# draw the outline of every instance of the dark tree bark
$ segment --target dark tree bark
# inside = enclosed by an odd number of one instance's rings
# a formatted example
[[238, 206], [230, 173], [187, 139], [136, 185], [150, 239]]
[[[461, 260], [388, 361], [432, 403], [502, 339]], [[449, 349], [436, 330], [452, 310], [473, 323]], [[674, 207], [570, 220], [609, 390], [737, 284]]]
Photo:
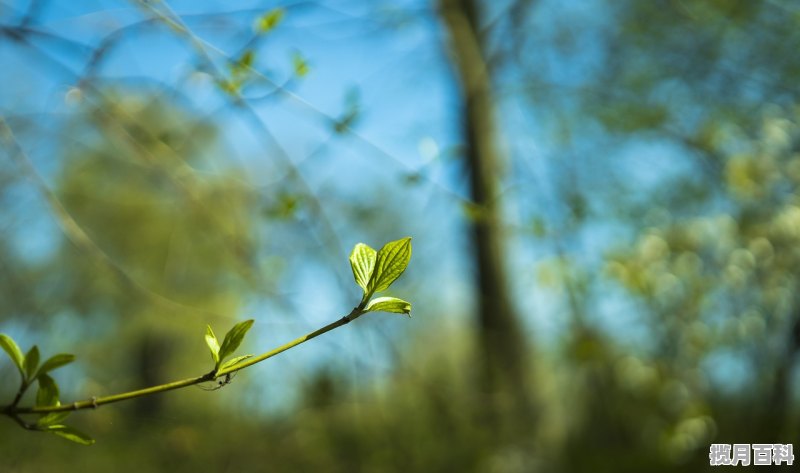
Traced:
[[449, 36], [455, 74], [460, 84], [464, 139], [466, 146], [466, 157], [469, 170], [471, 198], [477, 209], [471, 223], [476, 271], [476, 285], [478, 301], [477, 332], [484, 373], [482, 391], [487, 397], [488, 405], [495, 413], [530, 412], [529, 390], [526, 381], [530, 376], [526, 342], [519, 319], [511, 302], [504, 259], [504, 241], [502, 233], [500, 192], [501, 157], [495, 141], [495, 118], [490, 77], [480, 35], [478, 20], [479, 14], [475, 0], [440, 0], [440, 14]]
[[[169, 381], [165, 368], [173, 342], [170, 337], [152, 331], [143, 334], [136, 346], [136, 355], [135, 360], [136, 364], [137, 386], [155, 386]], [[139, 418], [151, 418], [156, 417], [162, 413], [165, 399], [160, 395], [137, 398], [133, 406]]]
[[791, 424], [792, 370], [800, 353], [800, 309], [795, 309], [795, 317], [787, 334], [786, 346], [783, 355], [779, 358], [767, 398], [766, 411], [763, 415], [760, 428], [761, 436], [765, 438], [765, 442], [784, 443], [790, 439], [796, 437], [799, 427]]

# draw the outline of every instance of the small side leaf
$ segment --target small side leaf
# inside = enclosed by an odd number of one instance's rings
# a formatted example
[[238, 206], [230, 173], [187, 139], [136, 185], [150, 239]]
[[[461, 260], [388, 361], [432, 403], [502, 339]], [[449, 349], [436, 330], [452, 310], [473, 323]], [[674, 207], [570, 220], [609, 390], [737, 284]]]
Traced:
[[47, 407], [60, 405], [59, 400], [59, 389], [56, 382], [48, 374], [40, 374], [37, 379], [38, 383], [38, 388], [36, 396], [36, 406], [42, 406]]
[[215, 362], [215, 366], [219, 364], [220, 360], [219, 354], [220, 348], [218, 341], [213, 331], [209, 325], [207, 325], [207, 329], [205, 337], [206, 344], [207, 344], [210, 350], [212, 358]]
[[411, 304], [408, 302], [398, 298], [390, 297], [379, 297], [370, 301], [365, 310], [369, 312], [377, 312], [375, 311], [405, 314], [410, 316], [411, 308]]
[[275, 28], [279, 24], [282, 19], [284, 15], [284, 9], [280, 8], [277, 8], [270, 11], [259, 17], [256, 23], [256, 28], [257, 32], [263, 34], [268, 32]]
[[227, 333], [219, 350], [219, 359], [221, 361], [233, 354], [242, 342], [244, 337], [254, 323], [254, 319], [251, 319], [237, 324]]
[[71, 411], [64, 411], [60, 412], [52, 412], [44, 415], [37, 420], [36, 425], [39, 429], [43, 429], [52, 425], [59, 424], [65, 420], [71, 413]]
[[411, 256], [411, 238], [407, 237], [402, 239], [390, 242], [384, 245], [378, 252], [376, 258], [375, 267], [368, 286], [368, 290], [373, 293], [382, 291], [386, 289], [405, 271]]
[[39, 363], [39, 359], [40, 357], [38, 348], [35, 344], [28, 352], [25, 356], [24, 365], [26, 375], [28, 380], [33, 380], [37, 370]]
[[350, 255], [349, 259], [354, 277], [356, 282], [366, 293], [368, 289], [368, 285], [374, 269], [376, 260], [376, 250], [363, 243], [357, 243], [354, 247]]
[[25, 373], [24, 362], [25, 358], [16, 342], [9, 336], [4, 334], [0, 334], [0, 346], [4, 350], [23, 376], [24, 377]]
[[[36, 406], [48, 407], [60, 405], [59, 396], [59, 389], [56, 382], [47, 374], [40, 374], [37, 379], [39, 385], [36, 397]], [[55, 424], [59, 424], [69, 416], [72, 411], [65, 411], [61, 412], [53, 412], [42, 415], [36, 422], [37, 428], [45, 428]]]
[[71, 354], [58, 354], [51, 357], [42, 364], [38, 371], [38, 374], [41, 375], [68, 364], [75, 360], [75, 356]]
[[255, 356], [251, 354], [247, 354], [249, 355], [238, 356], [231, 359], [223, 363], [220, 369], [226, 369], [235, 365], [240, 362], [253, 356]]
[[92, 445], [96, 441], [86, 434], [69, 426], [58, 424], [55, 425], [50, 425], [45, 428], [45, 432], [49, 432], [71, 441], [84, 445]]

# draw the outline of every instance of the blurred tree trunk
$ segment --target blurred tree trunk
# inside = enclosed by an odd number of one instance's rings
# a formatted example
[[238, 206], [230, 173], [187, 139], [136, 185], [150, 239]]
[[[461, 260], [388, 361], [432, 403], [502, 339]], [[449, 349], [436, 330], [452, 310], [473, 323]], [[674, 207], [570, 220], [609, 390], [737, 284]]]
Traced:
[[[135, 357], [136, 367], [135, 372], [137, 380], [135, 385], [143, 387], [155, 386], [169, 381], [166, 371], [167, 362], [169, 358], [170, 350], [174, 342], [170, 336], [153, 331], [149, 331], [141, 336], [137, 343]], [[138, 417], [143, 418], [157, 417], [163, 411], [164, 397], [160, 395], [137, 398], [134, 405]]]
[[797, 436], [798, 427], [791, 422], [792, 374], [792, 369], [800, 352], [800, 307], [795, 312], [793, 321], [787, 337], [787, 344], [783, 356], [778, 360], [769, 394], [765, 413], [762, 418], [760, 433], [765, 442], [780, 443]]
[[481, 391], [487, 398], [486, 404], [492, 414], [511, 413], [530, 413], [530, 403], [526, 381], [529, 377], [526, 342], [519, 319], [512, 305], [505, 266], [501, 219], [502, 210], [499, 192], [501, 157], [495, 142], [495, 119], [491, 88], [491, 81], [478, 24], [478, 7], [474, 0], [440, 0], [440, 13], [449, 37], [455, 73], [461, 87], [463, 129], [470, 180], [471, 199], [477, 208], [471, 221], [474, 250], [478, 304], [478, 338], [483, 364], [483, 384]]

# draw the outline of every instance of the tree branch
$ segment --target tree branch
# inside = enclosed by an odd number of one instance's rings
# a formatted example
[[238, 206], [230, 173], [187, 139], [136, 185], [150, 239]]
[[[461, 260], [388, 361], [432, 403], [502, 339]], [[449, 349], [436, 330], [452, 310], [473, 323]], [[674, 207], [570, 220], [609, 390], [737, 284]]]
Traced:
[[95, 397], [58, 406], [46, 406], [18, 407], [14, 404], [3, 407], [1, 413], [19, 422], [18, 414], [42, 414], [54, 412], [72, 411], [99, 407], [101, 405], [147, 396], [158, 393], [165, 392], [215, 380], [219, 377], [238, 371], [270, 358], [330, 331], [342, 326], [364, 313], [362, 307], [356, 307], [347, 315], [336, 321], [274, 349], [230, 367], [225, 368], [218, 371], [212, 371], [200, 376], [176, 381], [146, 388], [102, 397]]

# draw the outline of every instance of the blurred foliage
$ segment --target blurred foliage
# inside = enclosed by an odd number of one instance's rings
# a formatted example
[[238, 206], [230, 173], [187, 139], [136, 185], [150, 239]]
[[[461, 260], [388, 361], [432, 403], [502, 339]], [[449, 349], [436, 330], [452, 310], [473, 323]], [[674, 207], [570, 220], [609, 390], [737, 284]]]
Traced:
[[[505, 227], [513, 240], [505, 256], [533, 270], [534, 278], [513, 277], [519, 306], [553, 310], [528, 323], [538, 335], [542, 318], [560, 325], [534, 353], [530, 380], [541, 405], [536, 424], [520, 414], [514, 439], [499, 442], [480, 413], [472, 327], [452, 322], [468, 307], [415, 304], [415, 322], [425, 327], [397, 343], [386, 337], [395, 359], [384, 379], [358, 384], [333, 359], [309, 368], [296, 399], [277, 410], [260, 410], [255, 386], [240, 378], [214, 394], [192, 389], [135, 407], [121, 405], [73, 416], [99, 440], [91, 450], [18, 432], [9, 422], [0, 422], [0, 470], [14, 472], [113, 471], [690, 471], [707, 469], [710, 443], [793, 442], [800, 432], [797, 358], [800, 351], [800, 279], [800, 144], [798, 10], [791, 2], [598, 0], [576, 13], [557, 2], [510, 2], [507, 10], [483, 1], [483, 36], [509, 156], [505, 214], [520, 213], [529, 222]], [[56, 154], [51, 189], [93, 244], [90, 249], [65, 239], [41, 261], [17, 253], [11, 232], [0, 235], [0, 323], [45, 329], [63, 311], [75, 315], [85, 333], [62, 335], [85, 355], [72, 392], [118, 391], [208, 368], [208, 357], [199, 341], [205, 323], [228, 327], [255, 294], [270, 295], [283, 282], [287, 253], [263, 254], [275, 228], [283, 228], [301, 256], [318, 265], [306, 246], [325, 224], [318, 197], [291, 172], [260, 194], [242, 183], [248, 178], [212, 158], [228, 151], [218, 137], [221, 125], [166, 94], [149, 94], [123, 87], [86, 89], [87, 100], [71, 115]], [[325, 194], [326, 208], [380, 228], [413, 224], [394, 217], [386, 223], [386, 209], [408, 205], [379, 189]], [[250, 42], [223, 64], [233, 93], [263, 85], [261, 43]], [[347, 136], [355, 124], [369, 123], [367, 96], [349, 95], [343, 115], [325, 120], [329, 133]], [[292, 6], [247, 15], [257, 38], [272, 38], [293, 16]], [[540, 152], [519, 145], [531, 134], [552, 145], [540, 175], [522, 165]], [[325, 73], [302, 49], [291, 56], [292, 78]], [[24, 176], [5, 166], [0, 169], [0, 196], [9, 203]], [[412, 174], [415, 192], [442, 197], [424, 169]], [[428, 28], [441, 27], [427, 4], [418, 12], [398, 14]], [[482, 219], [483, 208], [460, 199], [465, 219]], [[533, 132], [513, 120], [518, 111], [542, 126]], [[440, 283], [416, 272], [420, 294]], [[415, 236], [415, 242], [451, 238], [430, 231]], [[0, 365], [0, 377], [17, 374], [7, 363]], [[11, 211], [0, 210], [10, 225], [19, 225]], [[352, 191], [349, 168], [338, 177]], [[306, 219], [320, 226], [292, 226]], [[247, 116], [246, 98], [236, 110]], [[642, 159], [622, 159], [627, 150]], [[548, 303], [524, 305], [539, 297]]]

